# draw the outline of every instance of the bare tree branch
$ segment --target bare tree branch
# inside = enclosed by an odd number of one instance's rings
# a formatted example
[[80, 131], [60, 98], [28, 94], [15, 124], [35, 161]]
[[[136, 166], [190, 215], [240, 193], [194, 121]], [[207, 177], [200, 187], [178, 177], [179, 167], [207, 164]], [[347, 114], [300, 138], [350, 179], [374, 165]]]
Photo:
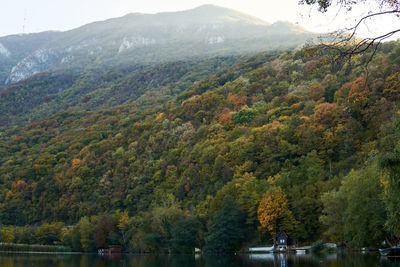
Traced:
[[365, 16], [361, 18], [355, 26], [347, 30], [351, 30], [353, 31], [351, 35], [349, 36], [348, 40], [351, 40], [355, 35], [358, 28], [362, 22], [369, 18], [370, 18], [382, 15], [393, 14], [400, 14], [400, 10], [390, 10], [392, 11], [387, 11], [370, 14]]

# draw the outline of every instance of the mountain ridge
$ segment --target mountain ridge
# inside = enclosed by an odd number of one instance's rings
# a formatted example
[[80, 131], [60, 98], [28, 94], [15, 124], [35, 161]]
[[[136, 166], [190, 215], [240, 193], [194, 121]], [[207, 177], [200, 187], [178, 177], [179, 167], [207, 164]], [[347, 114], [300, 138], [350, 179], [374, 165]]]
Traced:
[[50, 31], [33, 34], [0, 37], [0, 84], [9, 84], [26, 78], [36, 73], [46, 70], [72, 68], [85, 68], [93, 64], [98, 65], [142, 64], [148, 62], [171, 61], [187, 58], [222, 55], [247, 54], [269, 50], [293, 48], [301, 45], [314, 35], [295, 25], [282, 24], [277, 23], [271, 24], [249, 15], [234, 10], [212, 5], [204, 5], [199, 7], [183, 11], [158, 13], [154, 14], [131, 13], [121, 17], [90, 23], [68, 31]]

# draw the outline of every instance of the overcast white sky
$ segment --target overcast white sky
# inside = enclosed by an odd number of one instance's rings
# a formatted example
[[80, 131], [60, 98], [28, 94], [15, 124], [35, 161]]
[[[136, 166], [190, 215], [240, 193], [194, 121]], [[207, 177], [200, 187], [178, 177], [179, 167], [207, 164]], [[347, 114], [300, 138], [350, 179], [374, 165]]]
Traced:
[[[205, 4], [213, 4], [234, 9], [260, 18], [272, 23], [278, 20], [283, 20], [297, 23], [314, 32], [326, 32], [352, 25], [366, 9], [361, 7], [350, 15], [351, 19], [346, 18], [342, 13], [336, 17], [337, 12], [333, 9], [327, 14], [321, 14], [307, 6], [299, 6], [297, 0], [175, 0], [0, 0], [0, 36], [21, 33], [29, 33], [50, 30], [68, 30], [92, 22], [125, 15], [133, 12], [152, 13], [190, 9]], [[375, 33], [386, 30], [394, 25], [398, 27], [400, 20], [393, 18], [371, 23], [363, 29], [361, 35], [365, 35], [369, 32]]]

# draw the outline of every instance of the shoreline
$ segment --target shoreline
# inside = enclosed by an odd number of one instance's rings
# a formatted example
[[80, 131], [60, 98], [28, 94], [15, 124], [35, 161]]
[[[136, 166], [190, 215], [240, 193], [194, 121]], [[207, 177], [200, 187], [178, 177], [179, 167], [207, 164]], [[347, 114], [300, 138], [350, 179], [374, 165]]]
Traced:
[[75, 252], [50, 252], [32, 251], [4, 251], [0, 250], [0, 253], [18, 254], [96, 254], [98, 253], [93, 253]]

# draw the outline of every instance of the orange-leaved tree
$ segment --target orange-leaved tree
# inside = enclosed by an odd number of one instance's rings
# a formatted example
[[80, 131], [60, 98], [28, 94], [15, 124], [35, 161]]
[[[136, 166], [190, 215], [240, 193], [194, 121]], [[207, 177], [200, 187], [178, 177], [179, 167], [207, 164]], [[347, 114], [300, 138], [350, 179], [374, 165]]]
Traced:
[[261, 229], [268, 232], [273, 236], [276, 235], [277, 231], [278, 224], [278, 220], [282, 218], [286, 212], [288, 207], [288, 201], [285, 194], [280, 187], [276, 187], [278, 188], [273, 188], [268, 191], [263, 198], [260, 203], [258, 207], [257, 213], [258, 219], [261, 225]]

